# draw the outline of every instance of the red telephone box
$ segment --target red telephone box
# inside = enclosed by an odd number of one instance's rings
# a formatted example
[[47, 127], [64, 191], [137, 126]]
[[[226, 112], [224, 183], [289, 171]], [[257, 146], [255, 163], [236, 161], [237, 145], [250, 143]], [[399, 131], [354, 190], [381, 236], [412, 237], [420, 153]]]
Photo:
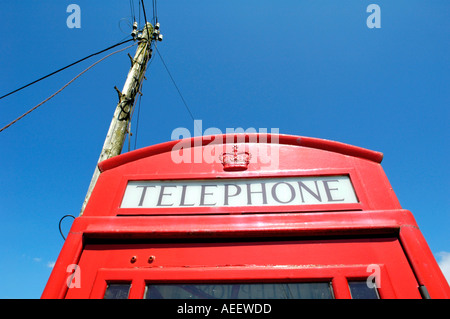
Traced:
[[123, 154], [100, 163], [100, 176], [83, 215], [75, 220], [41, 298], [184, 298], [262, 299], [297, 298], [450, 298], [450, 289], [411, 213], [401, 207], [380, 164], [383, 154], [337, 142], [299, 136], [256, 134], [228, 134], [172, 141]]

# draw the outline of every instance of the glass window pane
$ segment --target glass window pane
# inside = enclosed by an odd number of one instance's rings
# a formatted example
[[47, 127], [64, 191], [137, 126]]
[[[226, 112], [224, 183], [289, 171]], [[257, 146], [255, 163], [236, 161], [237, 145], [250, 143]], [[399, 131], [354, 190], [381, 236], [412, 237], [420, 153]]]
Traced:
[[349, 281], [349, 286], [352, 298], [353, 299], [379, 299], [378, 291], [377, 291], [376, 287], [371, 288], [367, 285], [366, 281]]
[[334, 299], [330, 282], [317, 282], [315, 283], [276, 283], [254, 284], [237, 283], [229, 284], [151, 284], [147, 285], [147, 290], [145, 296], [146, 299]]
[[107, 286], [106, 293], [105, 291], [104, 299], [128, 299], [128, 296], [131, 285], [130, 283], [109, 283]]

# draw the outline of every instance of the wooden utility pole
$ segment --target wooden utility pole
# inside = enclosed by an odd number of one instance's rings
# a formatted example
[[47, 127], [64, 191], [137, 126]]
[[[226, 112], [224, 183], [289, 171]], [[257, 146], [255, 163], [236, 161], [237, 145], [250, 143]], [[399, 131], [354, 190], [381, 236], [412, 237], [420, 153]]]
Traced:
[[[116, 87], [119, 97], [119, 101], [116, 108], [99, 158], [98, 163], [121, 153], [129, 126], [136, 96], [139, 92], [143, 81], [147, 65], [151, 56], [151, 43], [155, 40], [162, 40], [162, 36], [158, 33], [159, 25], [154, 28], [148, 21], [140, 36], [138, 36], [139, 44], [134, 59], [131, 60], [132, 65], [121, 93]], [[98, 166], [96, 166], [88, 191], [81, 210], [80, 216], [82, 215], [91, 195], [100, 173]]]

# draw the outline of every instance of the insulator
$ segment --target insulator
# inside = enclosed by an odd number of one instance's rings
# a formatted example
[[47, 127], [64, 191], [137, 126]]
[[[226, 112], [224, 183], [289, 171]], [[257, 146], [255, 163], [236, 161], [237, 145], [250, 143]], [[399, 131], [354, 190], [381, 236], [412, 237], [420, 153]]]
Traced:
[[136, 21], [133, 24], [133, 29], [131, 33], [131, 35], [133, 38], [134, 39], [136, 38], [137, 34], [138, 30], [137, 32], [138, 25]]

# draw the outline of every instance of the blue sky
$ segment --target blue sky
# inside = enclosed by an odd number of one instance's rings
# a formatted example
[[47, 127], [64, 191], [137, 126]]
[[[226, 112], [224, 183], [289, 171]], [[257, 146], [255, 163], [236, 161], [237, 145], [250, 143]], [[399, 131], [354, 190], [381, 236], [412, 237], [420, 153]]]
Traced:
[[[220, 1], [198, 0], [159, 0], [158, 15], [164, 40], [158, 47], [195, 119], [202, 120], [203, 129], [214, 127], [225, 132], [227, 128], [279, 129], [280, 133], [329, 139], [383, 152], [385, 156], [382, 165], [404, 209], [411, 210], [437, 261], [448, 271], [450, 259], [449, 221], [449, 159], [450, 51], [450, 2], [446, 0], [416, 1], [348, 0], [342, 1], [270, 0]], [[133, 48], [107, 59], [86, 73], [53, 99], [0, 134], [2, 149], [0, 160], [0, 217], [0, 268], [2, 279], [0, 298], [39, 298], [64, 242], [57, 227], [60, 219], [65, 214], [78, 215], [117, 102], [114, 86], [122, 88], [130, 63], [126, 53], [135, 54]], [[3, 1], [0, 16], [2, 40], [0, 47], [0, 96], [46, 74], [129, 37], [131, 16], [130, 0], [81, 0]], [[131, 149], [138, 148], [170, 140], [174, 128], [185, 127], [194, 133], [194, 124], [159, 57], [155, 55], [144, 83], [138, 131], [131, 139]], [[103, 54], [1, 100], [0, 105], [2, 127], [51, 95]], [[381, 28], [368, 29], [366, 8], [373, 2], [381, 7]], [[73, 3], [81, 7], [81, 28], [67, 28], [67, 6]], [[68, 232], [72, 219], [66, 219], [62, 224], [64, 233]], [[152, 17], [152, 2], [146, 0], [147, 17]], [[131, 128], [135, 133], [137, 122], [136, 115]]]

